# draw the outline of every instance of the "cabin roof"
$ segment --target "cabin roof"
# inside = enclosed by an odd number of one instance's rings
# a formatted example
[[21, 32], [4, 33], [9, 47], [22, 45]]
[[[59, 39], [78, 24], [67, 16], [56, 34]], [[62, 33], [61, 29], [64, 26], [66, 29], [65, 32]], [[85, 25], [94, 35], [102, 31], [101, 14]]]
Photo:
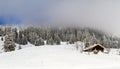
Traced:
[[105, 49], [106, 49], [103, 45], [99, 44], [95, 44], [93, 45], [88, 47], [83, 50], [87, 50], [99, 45], [101, 47]]

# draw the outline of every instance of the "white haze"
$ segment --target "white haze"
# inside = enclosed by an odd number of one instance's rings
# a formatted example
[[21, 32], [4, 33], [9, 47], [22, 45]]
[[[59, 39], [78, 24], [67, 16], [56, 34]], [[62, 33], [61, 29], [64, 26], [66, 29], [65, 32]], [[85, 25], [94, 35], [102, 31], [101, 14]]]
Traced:
[[99, 29], [112, 33], [116, 35], [120, 35], [119, 27], [120, 23], [120, 1], [118, 0], [50, 0], [52, 1], [46, 0], [1, 0], [0, 3], [0, 15], [5, 16], [10, 16], [8, 15], [14, 16], [22, 20], [22, 22], [21, 24], [25, 26], [30, 25], [43, 25], [60, 26], [75, 26], [80, 27], [78, 26], [86, 27], [90, 27]]

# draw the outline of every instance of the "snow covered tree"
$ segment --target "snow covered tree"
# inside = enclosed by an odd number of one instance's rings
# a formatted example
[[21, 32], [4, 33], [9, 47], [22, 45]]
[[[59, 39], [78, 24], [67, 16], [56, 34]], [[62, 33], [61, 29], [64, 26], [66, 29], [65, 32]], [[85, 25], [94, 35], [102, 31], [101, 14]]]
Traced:
[[53, 45], [54, 43], [54, 41], [52, 37], [51, 38], [47, 40], [47, 44], [49, 45]]
[[117, 51], [120, 56], [120, 39], [118, 39], [118, 45], [117, 49], [119, 49]]
[[13, 38], [12, 34], [7, 34], [5, 37], [4, 46], [4, 50], [5, 52], [14, 51], [16, 46], [13, 40]]
[[91, 35], [90, 34], [88, 30], [85, 30], [85, 40], [84, 38], [85, 45], [86, 47], [90, 46]]
[[103, 36], [103, 40], [102, 44], [107, 47], [110, 48], [109, 45], [108, 39], [106, 35]]
[[79, 30], [76, 37], [78, 41], [81, 41], [82, 36], [82, 32], [80, 31]]
[[35, 40], [35, 46], [37, 46], [44, 45], [44, 41], [41, 37]]
[[5, 26], [5, 30], [3, 31], [5, 31], [5, 35], [9, 34], [10, 32], [11, 34], [11, 27], [7, 26]]
[[35, 41], [40, 37], [36, 34], [38, 33], [32, 32], [31, 31], [28, 35], [29, 37], [29, 39], [28, 39], [30, 43], [35, 45]]
[[19, 31], [18, 42], [18, 44], [22, 45], [26, 45], [27, 43], [27, 36], [24, 35], [24, 31]]
[[56, 34], [54, 38], [54, 41], [56, 45], [60, 45], [61, 40], [59, 36]]
[[15, 43], [18, 43], [18, 35], [17, 28], [13, 28], [12, 31], [13, 35], [13, 39]]
[[120, 38], [118, 41], [118, 48], [120, 48]]
[[3, 29], [3, 27], [0, 27], [0, 36], [4, 36], [5, 34], [4, 35], [5, 31]]
[[94, 33], [93, 34], [91, 37], [90, 41], [90, 45], [94, 45], [94, 44], [98, 43], [98, 41]]
[[69, 43], [72, 44], [76, 41], [76, 38], [74, 34], [71, 34], [70, 40]]

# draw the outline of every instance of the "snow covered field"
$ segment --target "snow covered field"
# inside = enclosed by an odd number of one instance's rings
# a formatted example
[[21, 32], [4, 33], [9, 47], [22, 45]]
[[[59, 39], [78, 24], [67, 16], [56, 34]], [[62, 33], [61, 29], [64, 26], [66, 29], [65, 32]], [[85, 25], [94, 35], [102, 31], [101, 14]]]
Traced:
[[119, 55], [109, 54], [104, 54], [100, 53], [96, 55], [94, 54], [90, 54], [90, 55], [83, 53], [82, 55], [78, 50], [77, 52], [74, 46], [75, 45], [68, 45], [62, 44], [64, 45], [55, 45], [53, 46], [49, 45], [41, 46], [37, 47], [33, 46], [19, 50], [18, 50], [11, 52], [4, 53], [0, 54], [0, 69], [120, 69], [120, 57]]

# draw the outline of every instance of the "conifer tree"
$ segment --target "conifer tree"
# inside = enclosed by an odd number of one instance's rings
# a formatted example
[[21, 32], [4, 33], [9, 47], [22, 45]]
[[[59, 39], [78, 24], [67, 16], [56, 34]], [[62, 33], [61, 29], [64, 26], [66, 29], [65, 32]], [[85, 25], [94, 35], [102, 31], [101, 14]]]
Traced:
[[76, 40], [76, 38], [74, 34], [71, 34], [71, 36], [69, 42], [71, 44], [73, 44]]
[[54, 43], [54, 41], [52, 37], [51, 38], [47, 40], [47, 44], [49, 45], [53, 45]]
[[44, 45], [44, 41], [41, 37], [35, 40], [35, 46], [39, 46]]
[[4, 50], [5, 52], [14, 51], [16, 46], [13, 40], [13, 38], [12, 34], [7, 34], [5, 37], [4, 46]]
[[60, 45], [61, 40], [59, 36], [56, 34], [54, 40], [54, 41], [56, 45]]

